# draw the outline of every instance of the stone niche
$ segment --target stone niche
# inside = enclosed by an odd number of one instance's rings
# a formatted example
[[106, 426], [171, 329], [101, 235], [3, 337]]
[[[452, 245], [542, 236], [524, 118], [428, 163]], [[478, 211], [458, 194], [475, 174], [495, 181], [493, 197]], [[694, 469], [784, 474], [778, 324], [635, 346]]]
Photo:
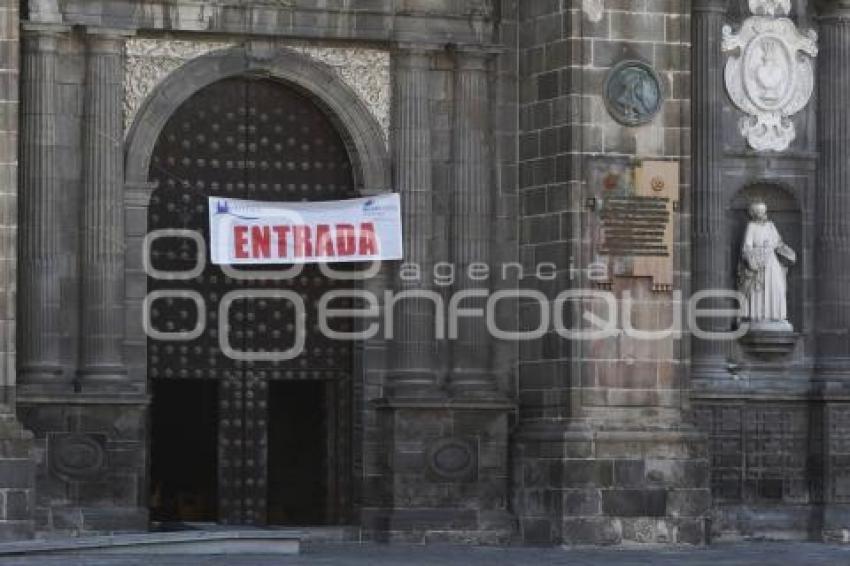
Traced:
[[760, 358], [774, 358], [783, 356], [793, 350], [804, 321], [803, 263], [805, 259], [802, 214], [797, 200], [791, 192], [781, 185], [768, 182], [761, 182], [748, 185], [738, 191], [728, 205], [726, 224], [729, 228], [728, 273], [730, 274], [729, 289], [736, 288], [736, 275], [744, 236], [749, 219], [748, 214], [749, 204], [755, 200], [761, 200], [766, 203], [770, 220], [774, 223], [782, 238], [797, 254], [797, 264], [788, 270], [787, 281], [787, 296], [788, 320], [794, 327], [794, 333], [789, 333], [785, 336], [776, 336], [766, 341], [756, 336], [749, 335], [741, 340], [741, 344], [746, 352]]

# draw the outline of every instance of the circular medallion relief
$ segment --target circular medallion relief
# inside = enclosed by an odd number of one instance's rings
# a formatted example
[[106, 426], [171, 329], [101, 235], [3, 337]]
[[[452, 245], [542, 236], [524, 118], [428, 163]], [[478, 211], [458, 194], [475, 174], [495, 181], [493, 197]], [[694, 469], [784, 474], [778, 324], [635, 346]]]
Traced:
[[663, 105], [663, 92], [660, 78], [653, 68], [647, 64], [640, 61], [624, 61], [619, 63], [612, 69], [607, 78], [604, 87], [604, 97], [608, 110], [614, 119], [624, 125], [633, 127], [648, 123], [657, 115]]
[[90, 435], [80, 434], [64, 434], [55, 436], [50, 447], [50, 461], [55, 472], [72, 479], [79, 479], [88, 477], [101, 471], [105, 463], [105, 453], [102, 442]]
[[475, 464], [475, 458], [472, 446], [468, 442], [458, 439], [451, 438], [438, 441], [430, 446], [427, 461], [432, 471], [439, 476], [448, 479], [455, 479], [469, 476]]

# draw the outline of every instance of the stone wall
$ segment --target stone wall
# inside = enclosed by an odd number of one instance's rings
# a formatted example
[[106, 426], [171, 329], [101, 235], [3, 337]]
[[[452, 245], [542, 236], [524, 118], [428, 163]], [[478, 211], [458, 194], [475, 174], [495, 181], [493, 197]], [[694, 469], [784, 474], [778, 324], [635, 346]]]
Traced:
[[[677, 306], [671, 292], [689, 290], [689, 207], [690, 71], [688, 55], [690, 5], [686, 2], [546, 2], [523, 3], [520, 7], [520, 127], [521, 257], [530, 271], [542, 264], [554, 264], [557, 276], [549, 282], [529, 276], [525, 285], [536, 287], [552, 299], [563, 289], [598, 289], [613, 292], [619, 301], [629, 291], [635, 299], [633, 313], [639, 329], [654, 330], [667, 327]], [[543, 339], [522, 345], [519, 378], [520, 424], [515, 451], [515, 501], [523, 541], [538, 543], [704, 542], [704, 518], [708, 508], [707, 463], [703, 438], [683, 421], [688, 353], [685, 340], [638, 341], [624, 335], [593, 341], [568, 341], [552, 332]], [[632, 171], [648, 160], [672, 161], [679, 168], [681, 199], [675, 219], [671, 286], [657, 287], [646, 277], [614, 276], [602, 287], [590, 279], [589, 266], [601, 256], [591, 228], [598, 213], [587, 203], [599, 201], [604, 178], [631, 179]], [[623, 60], [642, 60], [658, 73], [665, 100], [662, 110], [648, 125], [626, 128], [610, 116], [602, 92], [613, 67]], [[581, 309], [568, 307], [566, 318], [572, 326], [581, 324]], [[520, 321], [536, 328], [535, 306]]]
[[32, 537], [34, 530], [32, 518], [34, 503], [34, 468], [32, 454], [32, 435], [21, 427], [14, 415], [16, 372], [16, 320], [18, 197], [18, 155], [20, 50], [18, 1], [8, 0], [0, 3], [0, 392], [0, 490], [0, 540], [5, 541]]
[[[740, 115], [722, 90], [721, 25], [741, 23], [743, 2], [720, 0], [379, 0], [348, 2], [204, 2], [67, 0], [54, 12], [52, 2], [31, 2], [22, 86], [17, 86], [17, 3], [0, 6], [0, 223], [0, 383], [25, 425], [35, 433], [35, 473], [30, 458], [30, 436], [0, 416], [0, 437], [13, 439], [0, 457], [0, 538], [31, 535], [33, 511], [39, 529], [70, 534], [144, 529], [147, 516], [146, 342], [138, 327], [145, 279], [137, 252], [145, 232], [149, 185], [138, 175], [125, 187], [99, 177], [107, 154], [117, 166], [121, 135], [146, 100], [179, 99], [200, 76], [158, 94], [167, 74], [213, 48], [246, 45], [260, 61], [270, 46], [288, 46], [327, 63], [365, 102], [387, 139], [391, 164], [376, 164], [404, 198], [408, 253], [425, 267], [452, 261], [462, 280], [443, 292], [484, 288], [461, 273], [474, 260], [491, 263], [490, 289], [533, 289], [550, 299], [567, 289], [593, 289], [635, 296], [634, 319], [641, 330], [665, 328], [675, 313], [674, 291], [733, 286], [737, 231], [747, 194], [772, 194], [783, 232], [799, 248], [800, 266], [792, 275], [792, 320], [801, 334], [788, 358], [766, 362], [735, 344], [705, 349], [687, 338], [646, 343], [622, 335], [590, 342], [567, 341], [555, 332], [521, 344], [490, 339], [480, 325], [463, 323], [460, 341], [436, 340], [427, 329], [433, 317], [418, 304], [404, 306], [393, 342], [375, 339], [359, 347], [355, 393], [353, 494], [364, 536], [389, 540], [507, 542], [513, 534], [526, 544], [705, 542], [710, 494], [714, 534], [725, 536], [783, 536], [849, 539], [848, 455], [846, 301], [849, 201], [845, 194], [848, 67], [843, 46], [848, 40], [848, 1], [824, 1], [820, 20], [806, 1], [795, 1], [792, 17], [801, 27], [818, 26], [827, 45], [819, 76], [821, 99], [794, 118], [798, 136], [786, 154], [758, 155], [748, 149], [735, 126]], [[674, 163], [680, 178], [669, 286], [626, 273], [601, 283], [587, 271], [598, 254], [596, 206], [608, 177], [628, 181], [635, 169], [652, 160]], [[77, 380], [85, 338], [81, 313], [96, 310], [98, 298], [81, 296], [84, 204], [101, 193], [113, 203], [124, 189], [127, 229], [127, 388]], [[601, 92], [615, 64], [639, 60], [657, 71], [666, 103], [649, 124], [630, 128], [612, 119]], [[15, 336], [17, 101], [27, 92], [22, 118], [22, 244], [18, 379], [15, 386]], [[533, 330], [539, 324], [538, 304], [503, 301], [496, 316], [501, 329]], [[99, 140], [89, 113], [93, 92], [110, 105], [109, 135]], [[387, 265], [373, 284], [376, 289], [433, 289], [427, 269], [422, 283], [405, 286]], [[91, 38], [92, 34], [134, 33], [126, 71], [114, 63], [122, 37]], [[114, 75], [101, 84], [90, 70], [93, 59]], [[349, 63], [380, 68], [356, 77]], [[580, 324], [580, 309], [566, 309], [567, 323]], [[125, 120], [111, 120], [124, 100]], [[518, 260], [524, 273], [502, 267]]]

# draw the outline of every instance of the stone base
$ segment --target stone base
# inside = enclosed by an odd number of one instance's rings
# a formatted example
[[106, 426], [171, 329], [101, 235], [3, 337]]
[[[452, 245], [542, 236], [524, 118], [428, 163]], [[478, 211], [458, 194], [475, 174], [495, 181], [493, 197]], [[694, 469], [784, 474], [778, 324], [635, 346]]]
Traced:
[[576, 424], [560, 429], [549, 426], [528, 427], [520, 432], [516, 441], [514, 502], [520, 521], [520, 536], [523, 543], [587, 545], [636, 543], [671, 544], [704, 544], [707, 540], [706, 524], [710, 506], [709, 473], [704, 436], [689, 430], [608, 430]]
[[508, 417], [515, 407], [501, 399], [479, 400], [419, 399], [415, 400], [384, 400], [377, 403], [378, 423], [382, 444], [377, 453], [382, 456], [367, 473], [371, 476], [366, 491], [361, 523], [369, 538], [384, 541], [424, 542], [464, 542], [480, 544], [501, 544], [509, 542], [515, 530], [515, 523], [508, 511]]
[[516, 522], [508, 511], [489, 512], [472, 509], [463, 510], [429, 509], [366, 509], [360, 514], [365, 538], [380, 542], [421, 544], [438, 543], [485, 545], [507, 545], [513, 540], [516, 527]]
[[0, 542], [28, 539], [34, 537], [34, 523], [33, 519], [35, 470], [33, 456], [33, 435], [24, 429], [12, 414], [0, 415]]
[[[800, 541], [821, 540], [821, 532], [824, 526], [824, 506], [820, 504], [796, 504], [784, 502], [780, 504], [760, 503], [753, 502], [742, 504], [719, 504], [712, 511], [712, 529], [711, 540], [721, 542], [734, 542], [750, 540]], [[824, 534], [824, 540], [837, 542], [832, 535], [838, 535], [838, 539], [842, 537], [840, 528], [830, 530], [830, 535]], [[845, 522], [846, 527], [850, 528], [850, 523]]]
[[36, 463], [35, 517], [37, 531], [54, 534], [71, 535], [142, 531], [147, 529], [148, 518], [145, 482], [146, 397], [135, 395], [77, 395], [41, 397], [27, 396], [18, 398], [17, 411], [22, 423], [34, 433], [34, 451]]
[[[183, 556], [258, 555], [266, 556], [299, 554], [302, 537], [302, 532], [291, 530], [219, 530], [209, 531], [191, 531], [164, 533], [129, 534], [112, 536], [94, 536], [67, 538], [45, 539], [28, 542], [0, 544], [0, 557], [25, 555], [29, 557], [40, 555], [72, 554], [76, 556], [101, 555], [128, 555], [132, 556], [153, 555]], [[97, 562], [106, 563], [101, 557]]]
[[103, 535], [121, 533], [140, 533], [148, 530], [149, 521], [148, 509], [139, 507], [105, 507], [54, 506], [38, 508], [36, 518], [36, 528], [38, 532], [50, 537], [63, 536], [74, 537], [92, 535]]
[[795, 333], [793, 327], [786, 321], [774, 321], [772, 322], [752, 323], [749, 332], [739, 340], [747, 352], [755, 356], [763, 358], [774, 358], [788, 355], [793, 351], [800, 335]]

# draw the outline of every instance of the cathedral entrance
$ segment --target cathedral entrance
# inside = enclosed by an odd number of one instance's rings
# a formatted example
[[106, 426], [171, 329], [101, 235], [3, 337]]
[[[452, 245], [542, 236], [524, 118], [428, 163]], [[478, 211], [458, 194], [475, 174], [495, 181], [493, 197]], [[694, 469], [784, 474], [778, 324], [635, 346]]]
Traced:
[[[314, 266], [306, 266], [298, 276], [282, 278], [269, 269], [225, 270], [210, 263], [207, 251], [184, 232], [155, 239], [150, 250], [151, 266], [161, 276], [148, 278], [148, 293], [161, 291], [150, 305], [150, 321], [157, 338], [148, 338], [148, 375], [152, 393], [150, 503], [152, 520], [166, 523], [215, 522], [226, 524], [338, 524], [348, 521], [351, 500], [352, 344], [329, 340], [319, 332], [315, 314], [317, 300], [324, 292], [353, 284], [327, 278]], [[168, 230], [195, 231], [209, 243], [208, 196], [274, 201], [316, 201], [354, 198], [355, 194], [352, 170], [344, 142], [325, 112], [307, 94], [277, 81], [251, 76], [222, 80], [194, 94], [174, 113], [161, 133], [152, 156], [149, 178], [157, 183], [148, 211], [148, 231]], [[284, 299], [239, 297], [219, 320], [219, 306], [230, 291], [293, 289], [306, 300], [306, 337], [302, 355], [288, 361], [249, 361], [241, 354], [284, 351], [295, 345], [296, 322], [293, 305]], [[223, 338], [240, 356], [226, 355], [219, 346]]]

